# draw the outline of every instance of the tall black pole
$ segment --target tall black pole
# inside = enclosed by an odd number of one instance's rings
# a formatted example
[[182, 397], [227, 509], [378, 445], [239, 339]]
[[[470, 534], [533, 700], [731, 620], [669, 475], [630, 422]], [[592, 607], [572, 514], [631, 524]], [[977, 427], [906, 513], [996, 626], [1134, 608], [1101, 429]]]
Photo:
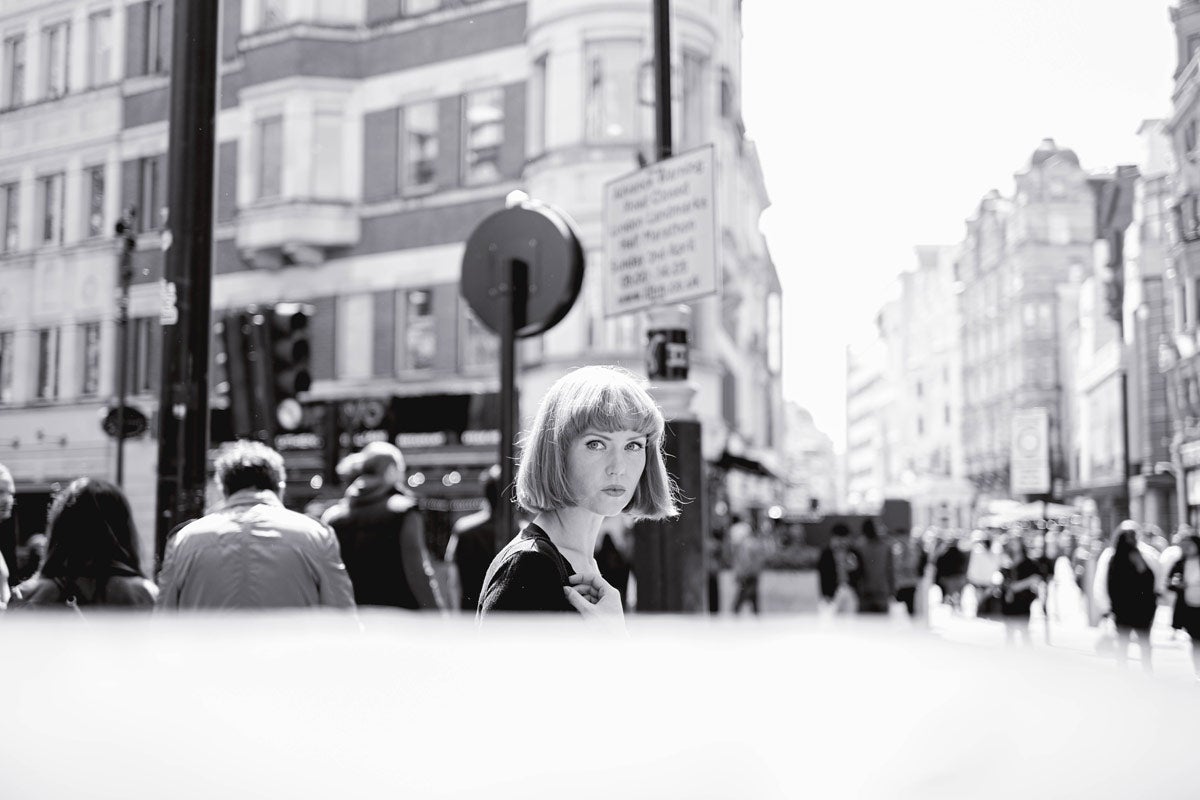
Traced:
[[118, 383], [116, 477], [116, 484], [123, 489], [124, 467], [125, 427], [128, 386], [128, 373], [129, 353], [128, 340], [130, 289], [133, 275], [132, 254], [137, 245], [134, 232], [135, 206], [126, 209], [116, 227], [119, 248], [118, 267], [120, 283], [120, 293], [118, 297]]
[[215, 134], [214, 129], [218, 73], [218, 19], [220, 2], [176, 2], [174, 19], [168, 159], [169, 203], [165, 253], [162, 320], [163, 324], [156, 532], [156, 552], [160, 563], [168, 532], [179, 523], [204, 513], [208, 424], [207, 377], [210, 335]]
[[670, 34], [670, 0], [654, 0], [654, 45], [655, 108], [656, 126], [656, 160], [668, 159], [672, 156], [671, 61]]
[[500, 390], [501, 418], [500, 477], [502, 490], [500, 506], [496, 511], [496, 544], [498, 549], [508, 543], [515, 534], [513, 517], [515, 490], [513, 485], [515, 440], [517, 424], [516, 369], [516, 332], [525, 325], [528, 272], [528, 266], [522, 261], [506, 258], [501, 266], [502, 278], [500, 287], [501, 301], [500, 335], [501, 381]]

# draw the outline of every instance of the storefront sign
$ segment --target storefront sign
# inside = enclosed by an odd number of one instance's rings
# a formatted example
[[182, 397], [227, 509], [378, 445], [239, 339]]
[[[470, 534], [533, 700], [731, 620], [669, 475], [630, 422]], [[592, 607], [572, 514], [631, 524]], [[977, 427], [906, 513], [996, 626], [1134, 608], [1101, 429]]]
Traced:
[[1049, 456], [1049, 414], [1046, 408], [1015, 410], [1012, 417], [1012, 433], [1010, 462], [1011, 478], [1011, 490], [1014, 495], [1049, 493], [1051, 486]]

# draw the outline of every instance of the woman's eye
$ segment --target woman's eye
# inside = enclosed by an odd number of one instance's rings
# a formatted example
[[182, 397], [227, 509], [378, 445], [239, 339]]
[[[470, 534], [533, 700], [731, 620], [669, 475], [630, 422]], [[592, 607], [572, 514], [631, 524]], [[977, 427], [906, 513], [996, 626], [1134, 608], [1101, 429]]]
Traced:
[[635, 451], [639, 451], [645, 449], [645, 444], [641, 442], [631, 442], [627, 444], [627, 449], [631, 449]]
[[603, 449], [603, 442], [599, 440], [589, 440], [585, 446], [589, 449], [594, 450], [598, 450]]

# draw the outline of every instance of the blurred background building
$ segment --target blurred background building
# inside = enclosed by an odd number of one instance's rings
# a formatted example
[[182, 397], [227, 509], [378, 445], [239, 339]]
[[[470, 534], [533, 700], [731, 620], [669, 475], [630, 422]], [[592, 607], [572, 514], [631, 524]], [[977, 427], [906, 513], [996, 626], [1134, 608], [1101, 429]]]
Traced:
[[[223, 0], [213, 303], [216, 314], [252, 303], [310, 303], [313, 383], [300, 429], [277, 442], [289, 461], [293, 505], [335, 496], [331, 468], [340, 456], [375, 438], [393, 439], [409, 456], [409, 486], [425, 497], [436, 539], [444, 539], [452, 516], [477, 505], [479, 473], [498, 458], [497, 342], [461, 301], [457, 287], [464, 242], [473, 227], [519, 189], [563, 208], [575, 219], [591, 266], [579, 301], [560, 326], [521, 345], [521, 413], [528, 419], [548, 384], [574, 365], [614, 362], [644, 372], [645, 323], [641, 315], [605, 318], [601, 298], [601, 200], [604, 183], [638, 169], [653, 154], [651, 7], [618, 2], [546, 0]], [[152, 421], [150, 434], [127, 442], [125, 483], [142, 530], [153, 530], [159, 347], [170, 57], [173, 2], [15, 1], [0, 7], [0, 452], [17, 479], [22, 537], [40, 529], [51, 488], [80, 474], [113, 476], [115, 444], [100, 431], [99, 417], [117, 394], [116, 267], [111, 231], [123, 207], [137, 206], [138, 241], [131, 298], [129, 397]], [[762, 508], [782, 500], [781, 285], [757, 221], [768, 202], [756, 152], [740, 118], [740, 4], [679, 0], [672, 5], [676, 151], [712, 145], [718, 165], [720, 294], [691, 304], [696, 412], [705, 426], [704, 452], [732, 509]], [[219, 435], [224, 399], [214, 394], [214, 429]]]

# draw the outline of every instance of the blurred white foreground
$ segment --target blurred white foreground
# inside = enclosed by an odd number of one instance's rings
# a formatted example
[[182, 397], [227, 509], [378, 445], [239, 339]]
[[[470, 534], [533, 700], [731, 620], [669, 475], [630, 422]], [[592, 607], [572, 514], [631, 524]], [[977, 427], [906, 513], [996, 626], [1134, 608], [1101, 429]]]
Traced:
[[0, 798], [433, 797], [707, 798], [814, 797], [912, 798], [1115, 797], [1200, 797], [1194, 752], [1200, 729], [1200, 687], [1160, 682], [1044, 651], [971, 649], [894, 626], [785, 617], [729, 621], [631, 618], [629, 640], [596, 639], [575, 624], [515, 619], [478, 634], [469, 620], [364, 612], [357, 625], [347, 617], [308, 614], [238, 615], [144, 619], [31, 615], [0, 618], [4, 647], [0, 678], [12, 699], [0, 761]]

